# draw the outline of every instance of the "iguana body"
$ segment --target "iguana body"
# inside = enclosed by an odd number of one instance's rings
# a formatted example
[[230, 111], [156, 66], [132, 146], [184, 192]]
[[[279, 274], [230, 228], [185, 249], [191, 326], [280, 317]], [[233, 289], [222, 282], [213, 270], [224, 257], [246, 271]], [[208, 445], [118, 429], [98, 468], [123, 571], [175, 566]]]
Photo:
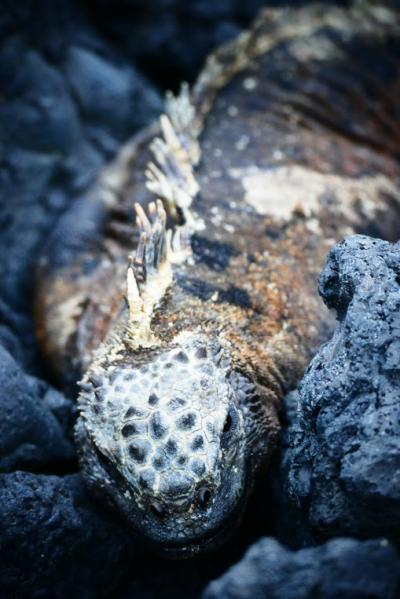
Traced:
[[[399, 20], [385, 8], [344, 10], [314, 7], [297, 11], [265, 11], [250, 30], [210, 57], [192, 92], [168, 101], [166, 116], [128, 144], [100, 176], [95, 187], [72, 207], [52, 236], [40, 268], [37, 307], [38, 334], [49, 360], [68, 386], [82, 378], [76, 436], [83, 472], [92, 488], [108, 500], [157, 548], [173, 555], [190, 554], [216, 546], [239, 519], [258, 472], [266, 465], [277, 443], [281, 396], [296, 384], [312, 354], [331, 329], [332, 321], [316, 294], [316, 278], [333, 243], [351, 232], [365, 232], [395, 240], [399, 234], [400, 195], [398, 189], [400, 137], [397, 100], [400, 80]], [[127, 271], [128, 255], [136, 253]]]

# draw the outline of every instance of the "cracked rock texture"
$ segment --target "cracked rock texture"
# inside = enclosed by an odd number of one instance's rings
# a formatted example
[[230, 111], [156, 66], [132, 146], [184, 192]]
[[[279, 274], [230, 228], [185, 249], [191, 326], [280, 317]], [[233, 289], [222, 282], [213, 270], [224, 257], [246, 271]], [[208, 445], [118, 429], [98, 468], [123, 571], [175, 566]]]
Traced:
[[[233, 39], [245, 27], [263, 7], [298, 6], [308, 1], [294, 0], [132, 0], [86, 0], [85, 6], [91, 19], [107, 38], [118, 41], [126, 56], [128, 56], [146, 72], [150, 72], [157, 83], [163, 87], [176, 89], [182, 80], [193, 82], [208, 53], [218, 46]], [[325, 4], [329, 3], [339, 5], [348, 4], [349, 0], [325, 0]], [[132, 34], [132, 23], [135, 23], [135, 35]]]
[[338, 323], [332, 339], [320, 349], [308, 368], [296, 394], [288, 397], [290, 426], [285, 436], [278, 503], [285, 506], [281, 513], [287, 513], [286, 528], [290, 542], [301, 545], [307, 540], [320, 540], [334, 534], [361, 536], [385, 536], [398, 542], [400, 533], [400, 297], [400, 245], [361, 236], [352, 236], [338, 244], [331, 251], [319, 282], [320, 293], [326, 304], [337, 311]]
[[400, 592], [400, 559], [398, 553], [386, 541], [374, 540], [361, 542], [349, 539], [338, 539], [332, 540], [323, 545], [294, 552], [287, 549], [273, 538], [263, 538], [251, 547], [240, 562], [231, 568], [220, 578], [210, 584], [202, 595], [202, 599], [307, 599], [372, 599], [376, 598], [396, 599]]
[[56, 3], [40, 1], [34, 5], [26, 0], [4, 10], [0, 18], [0, 82], [2, 93], [0, 108], [0, 146], [2, 154], [0, 170], [0, 250], [2, 257], [0, 268], [1, 291], [0, 298], [5, 306], [19, 314], [11, 329], [24, 338], [23, 351], [20, 357], [29, 362], [32, 357], [33, 336], [30, 322], [26, 315], [32, 308], [32, 266], [39, 246], [59, 214], [84, 191], [106, 159], [115, 153], [122, 141], [155, 118], [162, 107], [161, 96], [154, 86], [119, 52], [97, 34], [77, 3], [62, 0]]
[[7, 472], [17, 469], [32, 469], [36, 470], [53, 468], [57, 468], [61, 471], [69, 466], [74, 459], [75, 453], [71, 438], [70, 431], [72, 420], [72, 403], [61, 394], [39, 379], [25, 375], [21, 369], [7, 351], [0, 346], [0, 472]]
[[71, 596], [89, 598], [110, 592], [123, 572], [132, 571], [135, 555], [134, 549], [125, 533], [123, 524], [91, 500], [87, 494], [79, 474], [69, 475], [63, 478], [55, 476], [37, 475], [26, 472], [17, 472], [0, 476], [0, 552], [1, 556], [0, 581], [1, 596], [5, 598], [50, 598]]

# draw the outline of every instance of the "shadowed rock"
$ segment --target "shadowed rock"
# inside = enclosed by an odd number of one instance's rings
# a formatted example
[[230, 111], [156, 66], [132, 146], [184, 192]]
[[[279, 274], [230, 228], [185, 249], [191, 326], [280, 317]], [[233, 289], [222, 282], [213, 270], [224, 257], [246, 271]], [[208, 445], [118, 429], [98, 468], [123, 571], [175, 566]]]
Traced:
[[[398, 540], [400, 523], [400, 245], [361, 236], [353, 236], [336, 245], [330, 253], [320, 280], [320, 293], [327, 305], [337, 310], [338, 324], [332, 339], [322, 347], [311, 363], [299, 387], [297, 414], [291, 405], [292, 424], [286, 437], [283, 456], [281, 500], [286, 504], [288, 517], [287, 530], [292, 538], [294, 528], [298, 536], [295, 542], [303, 543], [308, 534], [315, 538], [324, 538], [331, 534], [349, 534], [363, 537], [382, 535]], [[293, 526], [293, 518], [302, 523], [300, 527]], [[296, 397], [292, 395], [287, 401], [296, 402]]]
[[376, 599], [380, 598], [393, 599], [398, 596], [400, 579], [399, 570], [400, 561], [397, 553], [386, 541], [378, 540], [362, 542], [350, 539], [338, 539], [330, 541], [321, 546], [293, 552], [287, 550], [273, 538], [264, 538], [251, 547], [242, 560], [219, 579], [211, 583], [202, 595], [203, 599], [264, 599], [304, 599], [312, 597], [314, 599]]
[[109, 593], [123, 572], [132, 568], [134, 556], [133, 548], [122, 524], [117, 521], [105, 510], [90, 502], [79, 475], [71, 475], [61, 478], [54, 476], [34, 475], [23, 471], [10, 474], [0, 475], [0, 519], [1, 523], [0, 550], [2, 561], [0, 572], [0, 587], [2, 597], [57, 597], [76, 596], [90, 598]]
[[15, 469], [30, 469], [46, 471], [57, 468], [62, 471], [69, 467], [74, 458], [75, 454], [72, 442], [68, 435], [68, 429], [72, 423], [72, 404], [59, 393], [38, 379], [25, 375], [7, 351], [0, 347], [0, 471], [5, 472]]
[[[0, 298], [22, 314], [31, 311], [32, 266], [37, 248], [51, 229], [56, 219], [92, 181], [103, 162], [115, 153], [122, 141], [156, 117], [162, 105], [158, 92], [136, 68], [105, 40], [97, 34], [76, 3], [62, 0], [56, 7], [45, 1], [40, 1], [35, 7], [23, 2], [17, 7], [6, 6], [0, 19], [0, 30], [3, 34], [0, 49], [0, 84], [3, 92], [0, 110], [0, 142], [2, 146], [2, 160], [0, 166], [0, 249], [3, 257], [0, 266], [1, 289]], [[22, 347], [25, 358], [31, 359], [33, 339], [30, 323], [19, 323], [17, 332], [25, 341]]]

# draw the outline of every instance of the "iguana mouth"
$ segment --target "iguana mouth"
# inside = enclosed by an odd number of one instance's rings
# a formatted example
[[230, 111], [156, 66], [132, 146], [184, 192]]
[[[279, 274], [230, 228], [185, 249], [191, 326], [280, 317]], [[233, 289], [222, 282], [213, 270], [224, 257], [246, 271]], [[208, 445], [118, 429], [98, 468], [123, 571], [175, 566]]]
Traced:
[[208, 553], [216, 550], [228, 540], [236, 531], [240, 523], [246, 507], [248, 494], [242, 494], [230, 514], [228, 518], [215, 528], [190, 540], [182, 541], [178, 540], [164, 544], [153, 545], [154, 542], [147, 538], [147, 540], [153, 550], [161, 556], [171, 559], [187, 559], [198, 556], [206, 552]]

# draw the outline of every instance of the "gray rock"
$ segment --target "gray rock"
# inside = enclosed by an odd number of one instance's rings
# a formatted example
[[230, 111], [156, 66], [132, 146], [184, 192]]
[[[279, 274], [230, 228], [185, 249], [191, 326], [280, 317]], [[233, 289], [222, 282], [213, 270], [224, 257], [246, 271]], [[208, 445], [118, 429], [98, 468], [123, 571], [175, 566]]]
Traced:
[[[162, 87], [176, 89], [182, 80], [193, 81], [208, 53], [220, 45], [230, 40], [252, 21], [262, 8], [274, 6], [280, 3], [263, 0], [146, 0], [87, 0], [85, 4], [91, 20], [98, 28], [113, 40], [118, 40], [119, 47], [155, 81]], [[299, 4], [299, 0], [285, 0], [285, 6], [295, 6]], [[337, 4], [339, 0], [324, 0], [328, 2]], [[340, 0], [341, 4], [347, 0]]]
[[[46, 209], [44, 198], [57, 169], [58, 160], [56, 156], [24, 150], [14, 147], [8, 147], [0, 168], [0, 213], [3, 217], [3, 227], [0, 223], [0, 250], [3, 258], [0, 264], [1, 296], [4, 302], [13, 306], [13, 310], [22, 310], [26, 305], [28, 299], [29, 281], [31, 282], [31, 272], [25, 272], [32, 259], [32, 252], [38, 245], [43, 234], [54, 216], [54, 212]], [[21, 334], [18, 325], [18, 319], [16, 319], [17, 328], [16, 332]]]
[[203, 599], [365, 599], [395, 599], [400, 595], [400, 557], [394, 548], [385, 540], [358, 541], [351, 539], [335, 539], [321, 546], [305, 549], [295, 552], [290, 551], [272, 538], [263, 538], [251, 547], [240, 562], [231, 568], [219, 579], [211, 583], [202, 595]]
[[98, 506], [89, 499], [79, 475], [70, 475], [63, 477], [36, 475], [24, 472], [0, 475], [0, 552], [1, 556], [0, 581], [1, 597], [6, 598], [61, 598], [69, 596], [87, 598], [103, 596], [110, 592], [122, 573], [133, 570], [135, 551], [134, 546], [125, 531], [125, 527], [106, 510]]
[[[65, 72], [73, 94], [84, 116], [91, 122], [100, 123], [102, 128], [106, 128], [118, 140], [124, 139], [128, 131], [135, 130], [145, 125], [161, 111], [162, 105], [159, 96], [137, 71], [125, 63], [117, 65], [87, 49], [78, 47], [69, 47], [65, 67]], [[145, 104], [145, 112], [140, 104]], [[143, 103], [143, 95], [147, 96]]]
[[[334, 534], [348, 534], [362, 537], [385, 536], [398, 541], [400, 532], [400, 245], [361, 236], [353, 236], [336, 245], [328, 256], [326, 267], [320, 278], [320, 292], [327, 305], [338, 312], [338, 324], [332, 339], [322, 347], [311, 363], [299, 387], [297, 416], [293, 419], [284, 442], [279, 501], [288, 517], [286, 530], [296, 530], [297, 538], [293, 542], [303, 543], [307, 538], [322, 539]], [[299, 526], [292, 526], [295, 519]]]
[[[70, 152], [80, 142], [81, 132], [78, 114], [60, 73], [46, 62], [36, 51], [31, 49], [19, 38], [10, 38], [0, 52], [1, 80], [4, 87], [4, 97], [0, 107], [0, 142], [27, 150], [32, 150], [43, 153], [62, 154]], [[18, 63], [18, 70], [14, 67]]]
[[4, 347], [6, 350], [17, 362], [22, 360], [23, 356], [21, 346], [19, 341], [8, 326], [4, 324], [0, 324], [0, 346]]
[[[86, 3], [90, 17], [100, 29], [113, 38], [117, 38], [125, 54], [138, 64], [144, 67], [154, 81], [167, 88], [176, 89], [182, 80], [193, 81], [208, 53], [214, 48], [235, 36], [263, 4], [263, 0], [258, 0], [243, 20], [238, 15], [237, 0], [218, 0], [211, 2], [203, 0], [153, 0], [149, 2], [142, 0], [121, 0], [111, 3], [106, 0], [96, 1], [90, 0]], [[135, 23], [134, 31], [131, 23]]]
[[[41, 0], [33, 6], [29, 1], [7, 7], [3, 16], [4, 37], [0, 49], [0, 82], [2, 93], [0, 108], [0, 146], [2, 154], [0, 169], [0, 249], [2, 260], [0, 265], [1, 299], [21, 316], [31, 315], [34, 264], [41, 244], [59, 216], [90, 185], [103, 163], [118, 149], [119, 145], [140, 128], [156, 118], [162, 106], [160, 94], [123, 56], [98, 34], [85, 17], [77, 3], [62, 0], [57, 5]], [[21, 318], [15, 331], [23, 339], [21, 360], [31, 367], [34, 361], [34, 338], [31, 321]], [[3, 331], [2, 336], [10, 349], [17, 351], [7, 333]]]
[[30, 328], [30, 320], [29, 316], [22, 316], [17, 314], [14, 310], [10, 309], [9, 305], [3, 301], [0, 296], [0, 345], [4, 347], [13, 357], [17, 362], [22, 363], [25, 352], [20, 339], [17, 334], [18, 329], [22, 330]]
[[7, 351], [0, 346], [0, 472], [6, 472], [20, 468], [46, 471], [50, 468], [58, 467], [61, 472], [66, 469], [75, 458], [75, 454], [72, 442], [69, 437], [69, 432], [72, 422], [72, 404], [45, 383], [34, 378], [26, 376]]

